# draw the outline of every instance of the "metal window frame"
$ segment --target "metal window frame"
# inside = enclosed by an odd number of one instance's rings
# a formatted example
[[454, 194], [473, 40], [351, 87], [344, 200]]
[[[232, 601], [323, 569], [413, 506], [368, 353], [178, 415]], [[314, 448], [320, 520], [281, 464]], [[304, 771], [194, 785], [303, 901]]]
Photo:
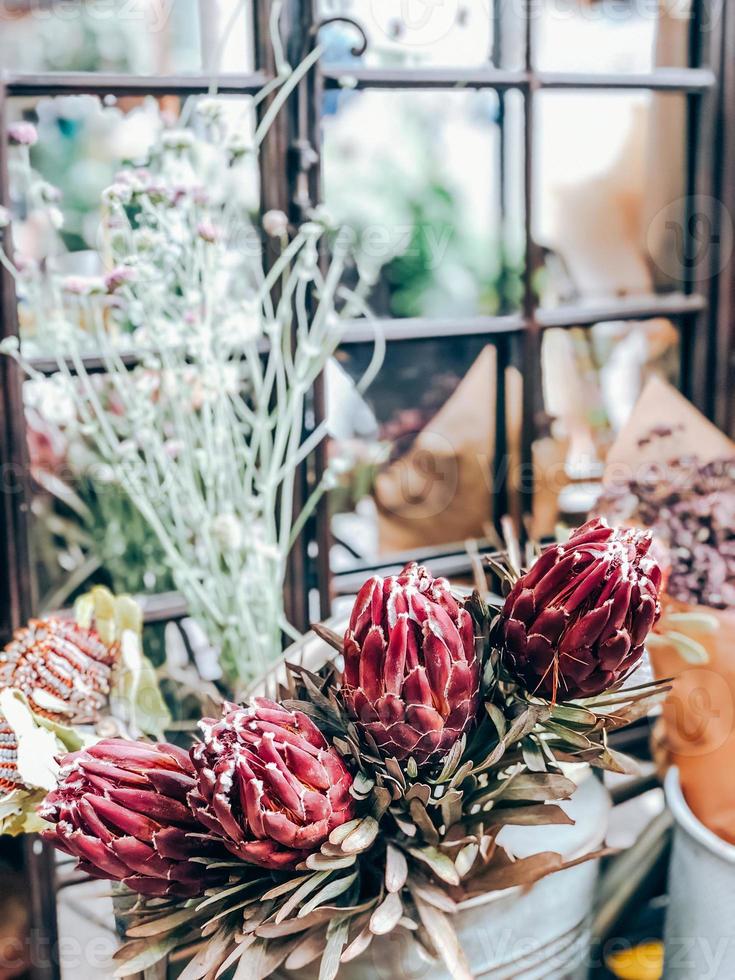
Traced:
[[[505, 410], [503, 371], [512, 360], [523, 365], [522, 463], [530, 466], [534, 411], [540, 400], [540, 338], [544, 328], [584, 326], [606, 319], [640, 320], [666, 315], [679, 323], [682, 340], [682, 389], [721, 426], [735, 425], [735, 403], [725, 384], [732, 378], [735, 258], [731, 255], [720, 276], [711, 275], [715, 266], [697, 268], [681, 293], [540, 310], [532, 282], [543, 261], [533, 238], [534, 108], [538, 93], [553, 90], [678, 92], [687, 98], [689, 148], [687, 193], [718, 196], [735, 215], [735, 187], [732, 176], [735, 159], [735, 17], [724, 0], [694, 0], [688, 67], [631, 75], [606, 75], [536, 71], [533, 62], [532, 14], [535, 0], [524, 0], [524, 66], [518, 72], [495, 67], [471, 69], [375, 69], [319, 65], [291, 100], [266, 140], [261, 157], [261, 204], [264, 211], [278, 207], [296, 221], [320, 196], [320, 173], [311, 150], [319, 150], [322, 93], [338, 87], [346, 73], [359, 90], [484, 89], [521, 92], [524, 109], [525, 261], [522, 308], [518, 314], [453, 321], [421, 318], [385, 321], [386, 341], [483, 336], [498, 348], [497, 452], [504, 452]], [[0, 465], [3, 478], [3, 519], [0, 536], [0, 643], [36, 611], [28, 531], [30, 492], [20, 373], [13, 361], [0, 357]], [[8, 177], [6, 143], [7, 99], [14, 96], [87, 94], [110, 95], [189, 95], [208, 92], [213, 81], [221, 93], [246, 94], [258, 91], [274, 72], [268, 38], [268, 0], [253, 0], [256, 70], [248, 74], [144, 76], [88, 73], [0, 73], [0, 205], [8, 199]], [[49, 851], [32, 838], [25, 849], [34, 942], [33, 980], [57, 980], [59, 966], [49, 954], [56, 942], [54, 861]], [[295, 551], [288, 578], [289, 613], [296, 624], [308, 624], [308, 590], [318, 588], [323, 612], [327, 610], [333, 586], [328, 557], [330, 541], [326, 507], [321, 506]], [[283, 22], [289, 58], [296, 64], [316, 38], [319, 25], [316, 0], [286, 0]], [[0, 274], [0, 337], [18, 335], [14, 283], [4, 270]], [[179, 595], [152, 598], [145, 613], [149, 622], [181, 618], [186, 611]], [[365, 329], [356, 323], [344, 341], [346, 345], [367, 341]], [[314, 389], [313, 407], [318, 416], [325, 408], [321, 381]], [[457, 556], [446, 552], [436, 555], [447, 568], [457, 569]], [[503, 481], [498, 490], [498, 502], [505, 504], [509, 490]], [[36, 367], [52, 372], [54, 364], [39, 359]], [[701, 27], [707, 23], [721, 25], [706, 36]], [[308, 542], [317, 544], [317, 558], [309, 557]], [[324, 466], [324, 447], [312, 466]], [[531, 504], [530, 490], [521, 502], [525, 511]], [[99, 371], [103, 366], [89, 358], [88, 368]], [[304, 472], [301, 492], [306, 492], [309, 474]], [[342, 588], [352, 588], [354, 584], [347, 575]]]

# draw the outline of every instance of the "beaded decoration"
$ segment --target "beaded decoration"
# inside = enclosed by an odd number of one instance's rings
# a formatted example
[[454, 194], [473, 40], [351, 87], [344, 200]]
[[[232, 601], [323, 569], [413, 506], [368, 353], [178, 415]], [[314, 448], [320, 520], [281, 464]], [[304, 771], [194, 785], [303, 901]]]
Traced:
[[97, 721], [109, 698], [112, 668], [119, 651], [118, 644], [106, 645], [94, 630], [81, 627], [72, 620], [30, 620], [29, 625], [16, 631], [12, 640], [0, 653], [0, 688], [15, 687], [24, 693], [33, 711], [44, 717], [68, 724], [90, 724]]
[[4, 720], [0, 718], [0, 792], [5, 793], [20, 788], [24, 785], [17, 768], [17, 738], [13, 731]]

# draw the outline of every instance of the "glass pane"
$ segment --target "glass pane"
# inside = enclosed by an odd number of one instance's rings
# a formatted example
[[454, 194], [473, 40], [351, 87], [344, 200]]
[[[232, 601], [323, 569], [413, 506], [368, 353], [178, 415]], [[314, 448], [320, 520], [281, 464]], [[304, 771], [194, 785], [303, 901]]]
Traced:
[[343, 349], [327, 375], [327, 397], [331, 436], [330, 457], [339, 462], [340, 482], [330, 495], [331, 526], [335, 541], [331, 557], [333, 571], [346, 571], [359, 559], [376, 561], [405, 551], [454, 545], [462, 552], [466, 538], [483, 538], [493, 518], [493, 470], [496, 405], [496, 351], [483, 337], [470, 339], [401, 341], [389, 345], [382, 371], [363, 397], [355, 389], [355, 382], [364, 372], [372, 352], [365, 345], [352, 345]]
[[[577, 0], [565, 0], [564, 4], [550, 0], [534, 5], [534, 42], [535, 66], [543, 71], [617, 72], [648, 72], [660, 67], [682, 67], [688, 65], [688, 53], [690, 0], [676, 0], [664, 3], [648, 3]], [[513, 10], [520, 5], [507, 5]]]
[[[36, 355], [53, 355], [58, 329], [47, 325], [61, 315], [67, 322], [88, 321], [89, 348], [95, 348], [92, 326], [98, 316], [107, 317], [114, 304], [105, 276], [120, 262], [136, 264], [141, 275], [166, 267], [165, 248], [186, 228], [193, 241], [208, 222], [229, 232], [219, 245], [228, 254], [245, 256], [247, 219], [258, 210], [258, 173], [253, 155], [238, 150], [252, 139], [253, 111], [249, 97], [221, 96], [211, 100], [141, 97], [102, 101], [90, 95], [11, 101], [11, 131], [21, 135], [9, 149], [17, 291], [23, 340], [34, 341]], [[121, 329], [129, 335], [136, 326], [132, 320]], [[118, 195], [120, 206], [110, 204], [109, 194]], [[250, 239], [257, 250], [259, 239], [254, 234]]]
[[370, 302], [377, 315], [394, 317], [419, 316], [458, 318], [482, 314], [501, 314], [517, 308], [520, 294], [521, 243], [504, 234], [504, 228], [522, 229], [512, 193], [502, 194], [501, 154], [508, 154], [509, 136], [502, 137], [501, 106], [496, 92], [388, 92], [366, 91], [328, 94], [324, 120], [324, 181], [326, 205], [338, 224], [346, 226], [358, 248], [365, 271], [378, 277]]
[[252, 32], [249, 3], [239, 0], [69, 0], [59, 3], [27, 3], [19, 13], [15, 4], [3, 4], [0, 13], [0, 68], [31, 72], [60, 71], [93, 71], [144, 74], [164, 74], [215, 70], [237, 72], [248, 71], [252, 65]]
[[536, 484], [534, 503], [534, 532], [540, 536], [553, 535], [558, 519], [572, 526], [582, 522], [597, 500], [605, 457], [617, 434], [629, 418], [638, 397], [648, 378], [656, 374], [675, 384], [678, 380], [680, 357], [678, 329], [669, 319], [657, 318], [645, 321], [600, 322], [589, 328], [551, 329], [544, 331], [542, 349], [543, 393], [545, 417], [539, 421], [533, 455]]
[[535, 237], [546, 253], [546, 271], [539, 283], [543, 305], [551, 306], [572, 301], [596, 300], [682, 289], [684, 284], [683, 247], [686, 157], [686, 107], [684, 97], [672, 94], [589, 92], [543, 92], [538, 101], [535, 177]]
[[493, 29], [491, 10], [493, 0], [448, 0], [438, 3], [421, 0], [405, 0], [399, 3], [394, 0], [320, 0], [321, 15], [325, 18], [347, 16], [355, 20], [365, 32], [368, 46], [361, 60], [352, 52], [359, 36], [354, 28], [343, 22], [330, 23], [322, 30], [321, 39], [327, 46], [327, 61], [343, 65], [360, 63], [370, 67], [477, 66], [490, 63]]

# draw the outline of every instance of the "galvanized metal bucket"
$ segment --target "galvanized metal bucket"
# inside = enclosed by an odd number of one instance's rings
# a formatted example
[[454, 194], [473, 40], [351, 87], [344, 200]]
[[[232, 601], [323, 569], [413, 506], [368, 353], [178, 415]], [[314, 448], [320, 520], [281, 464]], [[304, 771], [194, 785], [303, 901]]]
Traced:
[[[460, 905], [454, 924], [475, 980], [585, 980], [590, 942], [588, 918], [593, 905], [598, 874], [598, 862], [590, 861], [548, 876], [529, 889], [512, 888], [468, 900]], [[579, 786], [571, 800], [562, 804], [575, 822], [573, 826], [533, 827], [506, 827], [498, 839], [520, 857], [546, 850], [558, 851], [568, 860], [599, 848], [606, 834], [610, 803], [608, 793], [587, 767], [574, 767]], [[428, 957], [404, 929], [387, 936], [376, 938], [363, 956], [340, 968], [338, 980], [451, 980], [442, 964]], [[313, 980], [319, 973], [311, 968], [285, 975], [295, 980]]]
[[664, 975], [667, 980], [732, 980], [735, 976], [735, 847], [718, 837], [702, 824], [689, 808], [681, 788], [678, 769], [674, 767], [668, 773], [665, 782], [666, 799], [675, 821], [674, 838], [669, 874], [669, 903], [665, 933], [665, 962]]

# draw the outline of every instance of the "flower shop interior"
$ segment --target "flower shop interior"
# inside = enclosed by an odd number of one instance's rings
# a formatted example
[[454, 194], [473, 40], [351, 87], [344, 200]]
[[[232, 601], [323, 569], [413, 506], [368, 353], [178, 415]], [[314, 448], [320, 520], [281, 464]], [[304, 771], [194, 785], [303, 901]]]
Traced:
[[0, 0], [0, 980], [336, 978], [402, 980], [734, 980], [735, 953], [735, 8], [725, 0]]

